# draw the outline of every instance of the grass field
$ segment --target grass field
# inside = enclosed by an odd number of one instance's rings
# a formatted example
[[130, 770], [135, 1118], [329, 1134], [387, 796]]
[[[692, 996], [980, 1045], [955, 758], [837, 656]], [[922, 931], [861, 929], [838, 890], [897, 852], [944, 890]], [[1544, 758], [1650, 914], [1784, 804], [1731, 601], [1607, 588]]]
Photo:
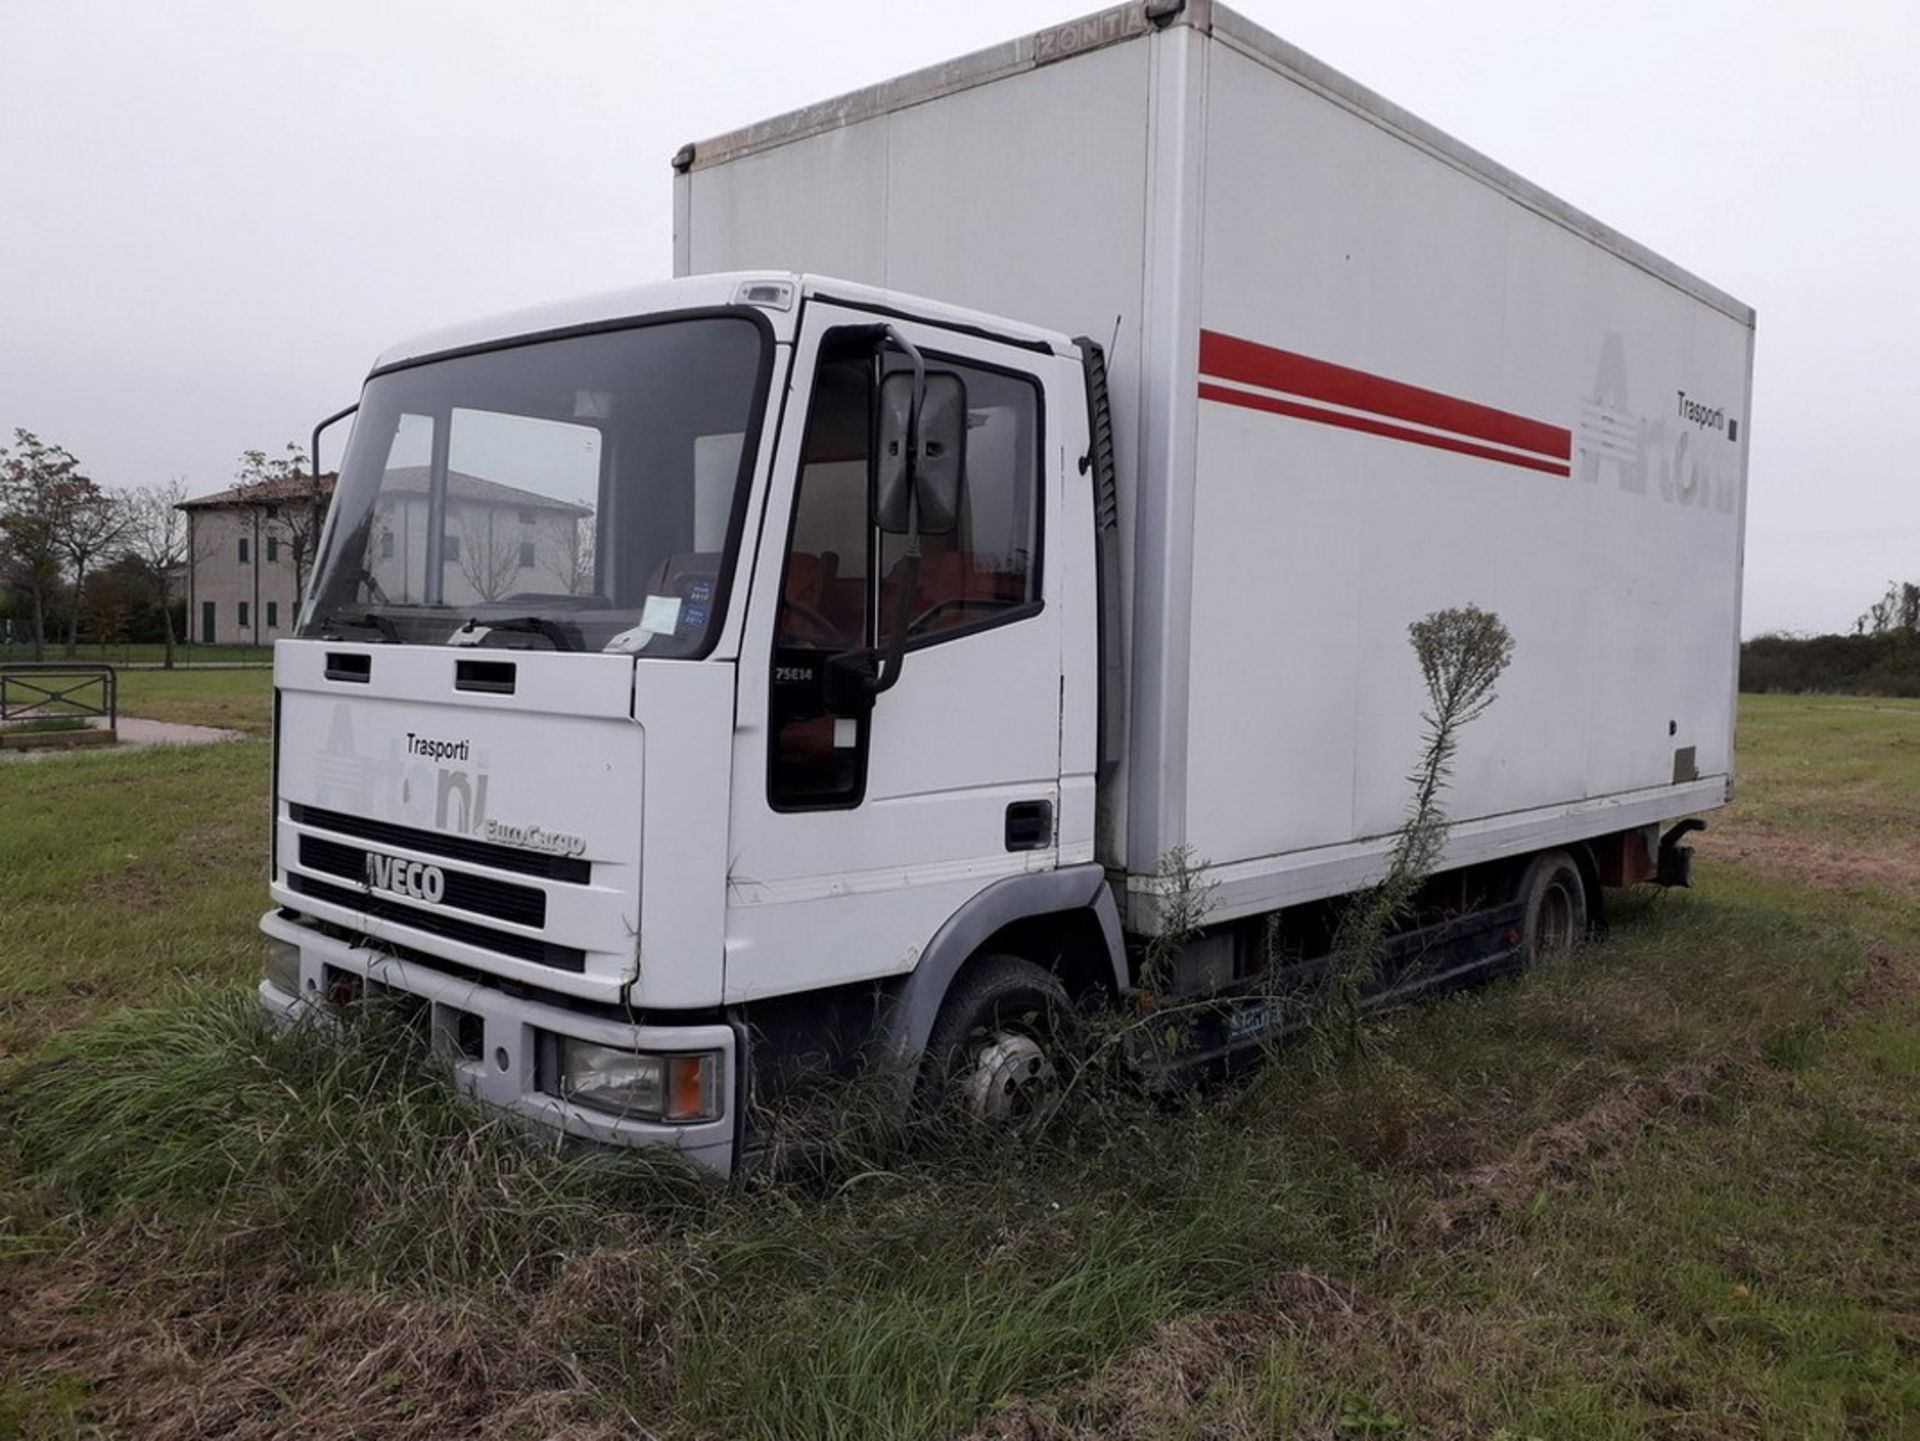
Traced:
[[[270, 733], [272, 702], [271, 672], [265, 669], [123, 670], [117, 677], [119, 712], [128, 716], [242, 730], [250, 736], [265, 737]], [[76, 699], [89, 710], [105, 703], [98, 687], [90, 687], [78, 693]], [[44, 709], [57, 712], [67, 703], [58, 700], [46, 703]]]
[[270, 734], [272, 714], [272, 684], [269, 670], [237, 670], [173, 671], [124, 671], [119, 678], [121, 709], [125, 714], [147, 718], [236, 729], [259, 738]]
[[[368, 1035], [338, 1046], [262, 1032], [248, 1002], [262, 898], [267, 746], [258, 742], [0, 767], [0, 1436], [723, 1437], [1783, 1437], [1920, 1435], [1920, 703], [1768, 697], [1742, 705], [1740, 802], [1701, 839], [1698, 889], [1616, 902], [1612, 935], [1563, 964], [1379, 1020], [1357, 1060], [1297, 1049], [1245, 1084], [1167, 1107], [1096, 1088], [1037, 1142], [851, 1135], [830, 1179], [713, 1190], [648, 1157], [583, 1158], [527, 1148]], [[128, 712], [265, 728], [265, 677], [202, 676], [148, 690]]]

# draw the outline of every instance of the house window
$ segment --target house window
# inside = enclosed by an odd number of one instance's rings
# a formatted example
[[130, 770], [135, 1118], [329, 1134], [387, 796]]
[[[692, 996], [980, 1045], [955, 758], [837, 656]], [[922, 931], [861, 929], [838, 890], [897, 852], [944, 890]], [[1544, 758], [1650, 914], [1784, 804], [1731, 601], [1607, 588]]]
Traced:
[[279, 542], [277, 537], [269, 536], [266, 541], [265, 560], [268, 564], [276, 563], [278, 559]]
[[533, 568], [535, 564], [535, 544], [531, 541], [522, 541], [519, 545], [519, 567], [523, 569]]
[[241, 535], [238, 539], [238, 563], [244, 565], [250, 563], [249, 538]]
[[454, 535], [446, 535], [443, 541], [443, 557], [445, 562], [458, 562], [460, 555], [460, 544], [459, 537]]
[[249, 628], [249, 603], [241, 600], [237, 605], [238, 626], [243, 629]]
[[277, 601], [267, 601], [266, 606], [266, 624], [270, 630], [278, 627], [278, 606]]
[[520, 509], [517, 513], [518, 522], [523, 525], [533, 525], [536, 520], [535, 512], [530, 509]]
[[394, 536], [391, 531], [383, 531], [380, 538], [380, 545], [379, 554], [381, 559], [391, 559], [395, 553], [395, 545]]

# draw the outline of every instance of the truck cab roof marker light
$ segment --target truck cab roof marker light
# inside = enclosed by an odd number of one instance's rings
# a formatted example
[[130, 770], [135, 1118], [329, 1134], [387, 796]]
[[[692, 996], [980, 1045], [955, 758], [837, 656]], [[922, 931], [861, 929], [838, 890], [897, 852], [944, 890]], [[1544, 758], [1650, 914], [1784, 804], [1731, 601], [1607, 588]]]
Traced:
[[790, 281], [748, 280], [742, 282], [735, 291], [734, 303], [780, 310], [784, 312], [791, 309], [794, 297], [794, 286]]

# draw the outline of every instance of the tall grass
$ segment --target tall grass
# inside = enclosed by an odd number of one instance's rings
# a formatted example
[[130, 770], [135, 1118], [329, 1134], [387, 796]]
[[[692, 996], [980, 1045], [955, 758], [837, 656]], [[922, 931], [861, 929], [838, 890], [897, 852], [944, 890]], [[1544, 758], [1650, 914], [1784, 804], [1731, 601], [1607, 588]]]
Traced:
[[610, 1213], [697, 1213], [709, 1200], [701, 1180], [670, 1157], [652, 1152], [575, 1152], [465, 1101], [414, 1046], [398, 1021], [375, 1012], [345, 1027], [272, 1027], [248, 992], [225, 991], [120, 1011], [56, 1038], [15, 1076], [2, 1110], [19, 1175], [71, 1214], [100, 1219], [155, 1206], [216, 1228], [226, 1242], [244, 1234], [335, 1278], [465, 1286], [535, 1282], [574, 1249], [594, 1243]]
[[677, 1417], [693, 1433], [872, 1437], [934, 1434], [967, 1423], [1003, 1395], [1064, 1384], [1171, 1314], [1231, 1296], [1253, 1269], [1331, 1248], [1315, 1196], [1330, 1197], [1351, 1179], [1319, 1172], [1292, 1146], [1230, 1147], [1231, 1121], [1215, 1103], [1172, 1108], [1106, 1095], [1041, 1144], [950, 1121], [865, 1152], [844, 1151], [834, 1172], [721, 1187], [656, 1152], [571, 1152], [468, 1104], [379, 1018], [337, 1030], [268, 1028], [246, 994], [210, 993], [118, 1013], [63, 1035], [10, 1077], [0, 1117], [15, 1206], [40, 1233], [80, 1247], [137, 1217], [162, 1226], [175, 1269], [270, 1267], [322, 1295], [335, 1288], [459, 1297], [521, 1324], [547, 1317], [528, 1342], [567, 1355], [594, 1380], [591, 1409], [639, 1418]]
[[[1372, 1042], [1340, 1063], [1286, 1051], [1253, 1079], [1152, 1103], [1092, 1076], [1044, 1133], [1008, 1140], [951, 1125], [908, 1136], [846, 1108], [798, 1131], [827, 1164], [720, 1188], [657, 1156], [567, 1151], [458, 1099], [431, 1064], [376, 1024], [328, 1036], [268, 1030], [238, 980], [253, 968], [245, 857], [257, 854], [261, 747], [11, 768], [0, 846], [0, 978], [31, 1001], [10, 1014], [21, 1055], [0, 1061], [0, 1435], [283, 1436], [942, 1436], [1005, 1423], [1005, 1435], [1093, 1435], [1378, 1434], [1395, 1417], [1406, 1434], [1905, 1434], [1920, 1416], [1912, 1375], [1912, 1157], [1920, 1152], [1920, 1058], [1912, 1009], [1836, 1026], [1869, 944], [1920, 955], [1920, 921], [1902, 891], [1795, 889], [1778, 874], [1715, 865], [1707, 836], [1699, 891], [1617, 904], [1612, 940], [1524, 976], [1365, 1021]], [[1912, 708], [1750, 702], [1742, 803], [1775, 831], [1882, 858], [1912, 829]], [[1620, 1097], [1659, 1096], [1675, 1069], [1707, 1078], [1683, 1110], [1648, 1114], [1637, 1144], [1613, 1108]], [[1488, 1170], [1504, 1178], [1493, 1202], [1450, 1231], [1432, 1221]], [[1575, 1150], [1589, 1116], [1604, 1147]]]
[[267, 1028], [244, 992], [185, 993], [70, 1030], [9, 1074], [0, 1103], [0, 1164], [22, 1232], [49, 1276], [114, 1255], [154, 1258], [133, 1284], [151, 1317], [194, 1308], [197, 1329], [257, 1335], [265, 1302], [182, 1300], [179, 1288], [201, 1275], [274, 1277], [276, 1306], [322, 1309], [331, 1297], [442, 1298], [547, 1376], [573, 1376], [568, 1403], [586, 1419], [673, 1436], [943, 1436], [977, 1423], [1011, 1396], [1079, 1395], [1116, 1358], [1176, 1317], [1235, 1303], [1275, 1273], [1364, 1274], [1403, 1252], [1436, 1173], [1473, 1164], [1629, 1080], [1775, 1030], [1830, 1002], [1859, 954], [1843, 928], [1790, 917], [1648, 906], [1618, 944], [1531, 977], [1376, 1021], [1382, 1043], [1337, 1072], [1284, 1055], [1251, 1082], [1155, 1103], [1096, 1083], [1039, 1138], [1009, 1138], [950, 1123], [916, 1133], [847, 1127], [831, 1168], [720, 1187], [653, 1153], [571, 1152], [457, 1098], [431, 1064], [378, 1018], [334, 1032]]

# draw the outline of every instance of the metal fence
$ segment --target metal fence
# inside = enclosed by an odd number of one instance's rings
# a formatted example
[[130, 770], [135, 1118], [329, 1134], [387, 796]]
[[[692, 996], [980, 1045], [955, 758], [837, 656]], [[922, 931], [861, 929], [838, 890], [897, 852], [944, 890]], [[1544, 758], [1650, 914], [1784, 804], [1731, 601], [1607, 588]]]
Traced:
[[80, 662], [19, 662], [0, 664], [0, 723], [61, 719], [72, 720], [105, 718], [109, 732], [117, 732], [118, 674], [111, 664]]
[[[81, 641], [65, 664], [84, 662], [107, 663], [134, 669], [160, 668], [164, 664], [165, 648], [161, 642]], [[231, 644], [216, 645], [183, 641], [173, 647], [176, 667], [216, 667], [271, 666], [272, 647]], [[45, 644], [36, 658], [34, 644], [19, 627], [9, 636], [4, 622], [0, 622], [0, 664], [58, 659], [65, 643], [57, 640]]]

